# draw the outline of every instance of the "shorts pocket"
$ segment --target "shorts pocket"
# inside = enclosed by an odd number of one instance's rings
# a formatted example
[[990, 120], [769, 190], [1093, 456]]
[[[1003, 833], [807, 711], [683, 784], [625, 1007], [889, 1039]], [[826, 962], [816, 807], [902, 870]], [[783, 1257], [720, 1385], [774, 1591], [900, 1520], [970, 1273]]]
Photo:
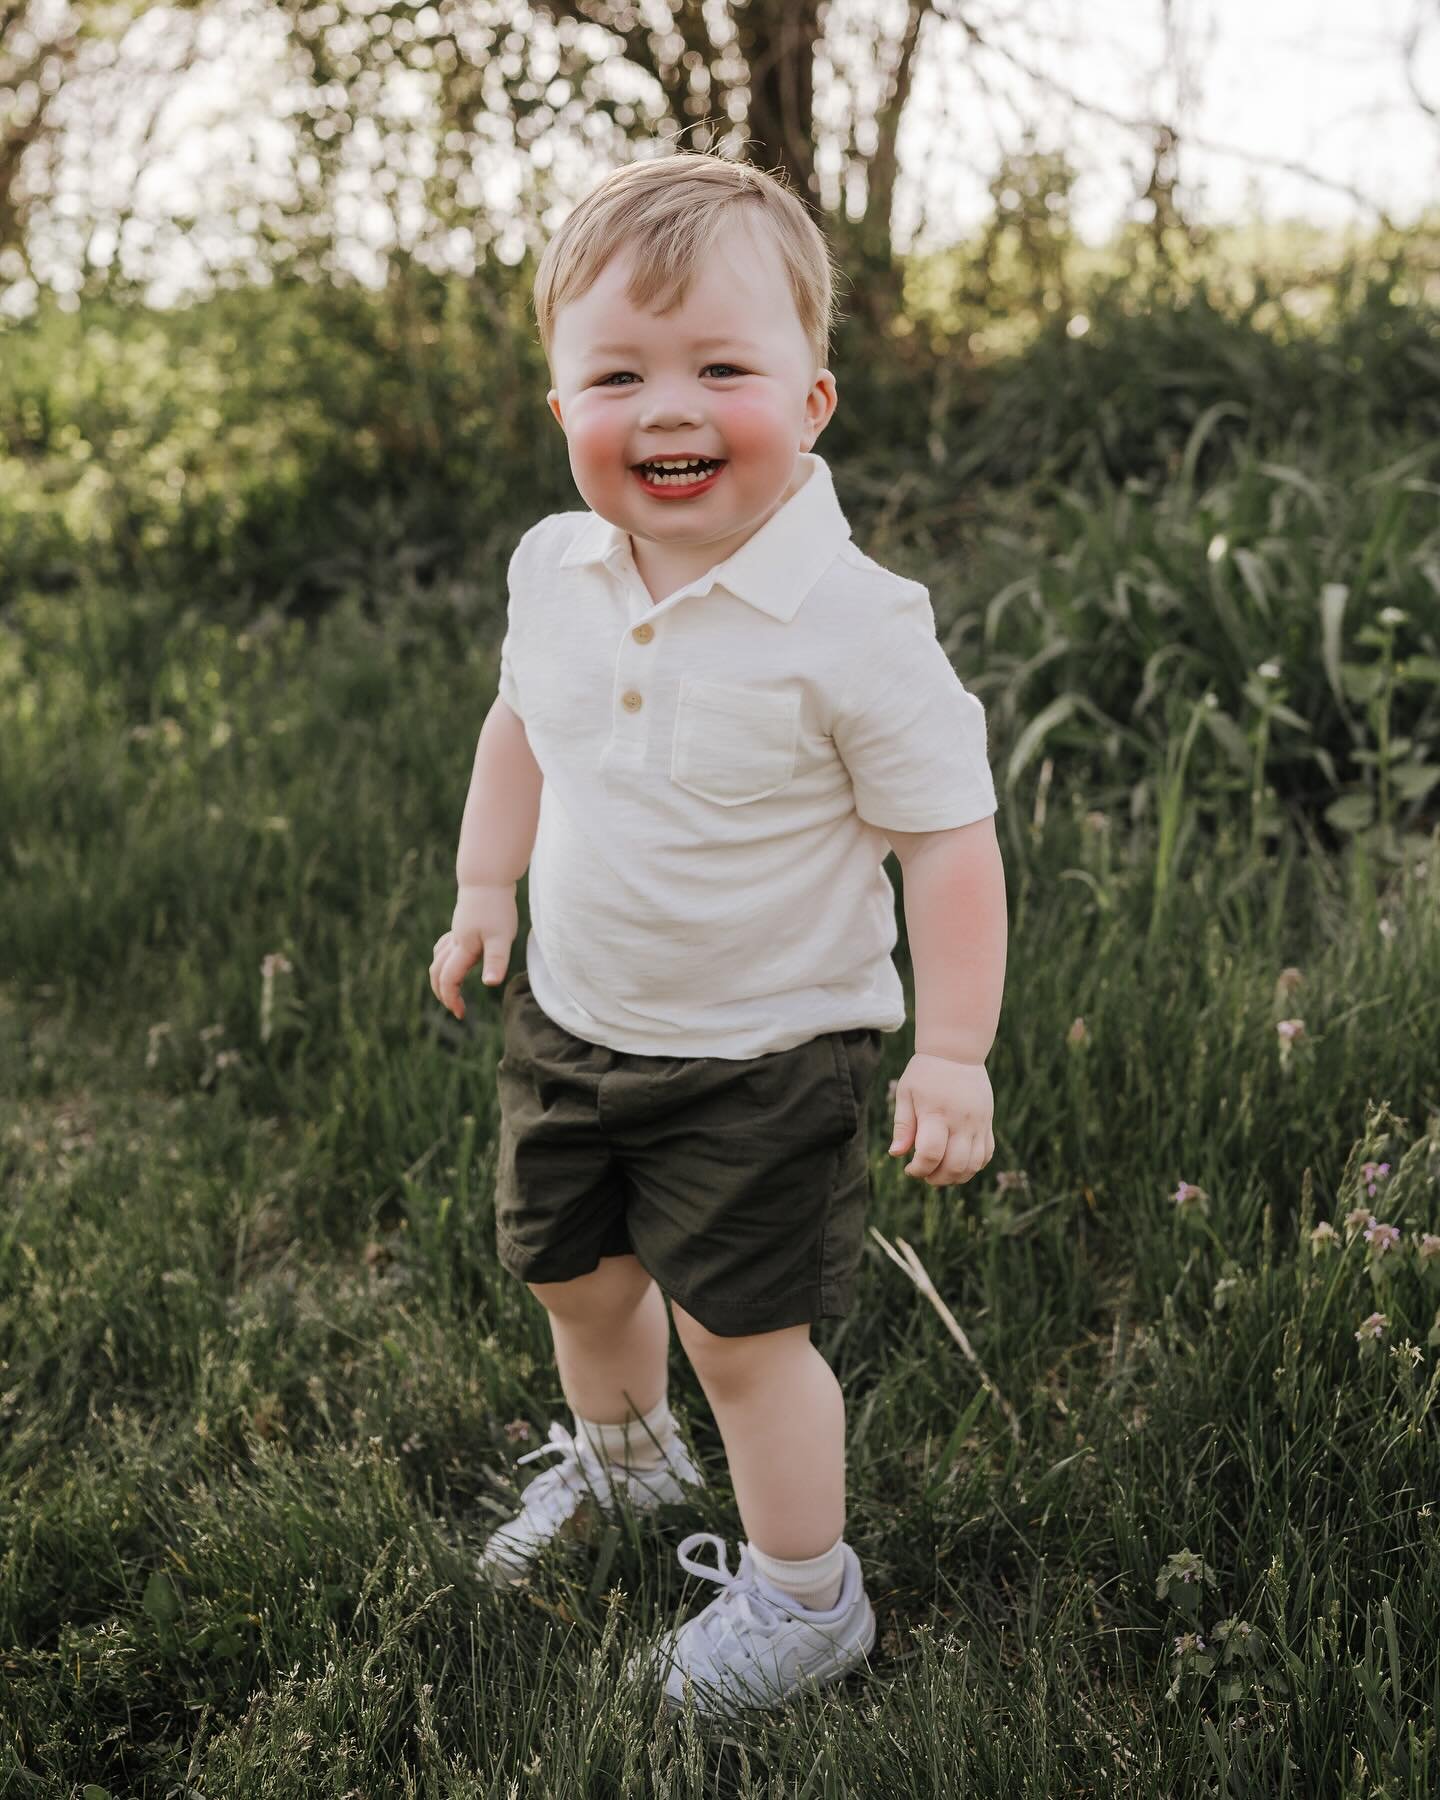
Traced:
[[682, 680], [672, 742], [671, 780], [684, 789], [723, 806], [756, 801], [780, 790], [794, 777], [799, 737], [800, 694], [693, 679]]

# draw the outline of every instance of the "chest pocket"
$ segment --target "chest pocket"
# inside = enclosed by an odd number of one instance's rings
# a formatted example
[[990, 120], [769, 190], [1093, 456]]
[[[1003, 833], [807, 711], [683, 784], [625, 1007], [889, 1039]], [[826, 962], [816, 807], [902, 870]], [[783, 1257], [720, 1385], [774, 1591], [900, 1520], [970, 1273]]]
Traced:
[[794, 776], [799, 734], [800, 694], [691, 679], [682, 681], [677, 707], [672, 748], [671, 779], [684, 789], [724, 806], [758, 800], [783, 788]]

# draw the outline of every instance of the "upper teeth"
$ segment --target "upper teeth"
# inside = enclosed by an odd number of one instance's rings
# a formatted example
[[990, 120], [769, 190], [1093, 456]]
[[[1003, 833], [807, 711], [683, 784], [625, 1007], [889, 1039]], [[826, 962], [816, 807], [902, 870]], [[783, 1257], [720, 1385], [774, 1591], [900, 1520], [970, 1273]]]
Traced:
[[679, 470], [691, 467], [701, 467], [708, 459], [691, 457], [684, 459], [652, 459], [645, 465], [658, 468]]

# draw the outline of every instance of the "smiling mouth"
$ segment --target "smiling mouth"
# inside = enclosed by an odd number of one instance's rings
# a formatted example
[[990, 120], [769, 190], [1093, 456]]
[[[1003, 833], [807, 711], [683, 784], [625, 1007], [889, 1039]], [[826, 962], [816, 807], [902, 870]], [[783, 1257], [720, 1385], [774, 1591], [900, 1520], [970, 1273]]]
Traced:
[[641, 463], [631, 467], [643, 486], [653, 492], [682, 492], [706, 487], [726, 465], [725, 459], [696, 458], [685, 470], [667, 470], [651, 463]]

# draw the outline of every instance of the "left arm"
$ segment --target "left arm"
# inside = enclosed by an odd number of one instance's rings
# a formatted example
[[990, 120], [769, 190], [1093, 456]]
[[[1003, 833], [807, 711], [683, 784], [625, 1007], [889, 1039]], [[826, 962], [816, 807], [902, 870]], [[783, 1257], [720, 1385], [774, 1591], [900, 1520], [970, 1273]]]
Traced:
[[984, 1065], [996, 1033], [1004, 984], [1008, 926], [1004, 872], [992, 815], [961, 828], [919, 833], [885, 832], [902, 867], [907, 933], [915, 977], [915, 1055], [897, 1084], [894, 1155], [914, 1146], [914, 1158], [906, 1171], [939, 1186], [968, 1181], [993, 1156], [993, 1097]]

